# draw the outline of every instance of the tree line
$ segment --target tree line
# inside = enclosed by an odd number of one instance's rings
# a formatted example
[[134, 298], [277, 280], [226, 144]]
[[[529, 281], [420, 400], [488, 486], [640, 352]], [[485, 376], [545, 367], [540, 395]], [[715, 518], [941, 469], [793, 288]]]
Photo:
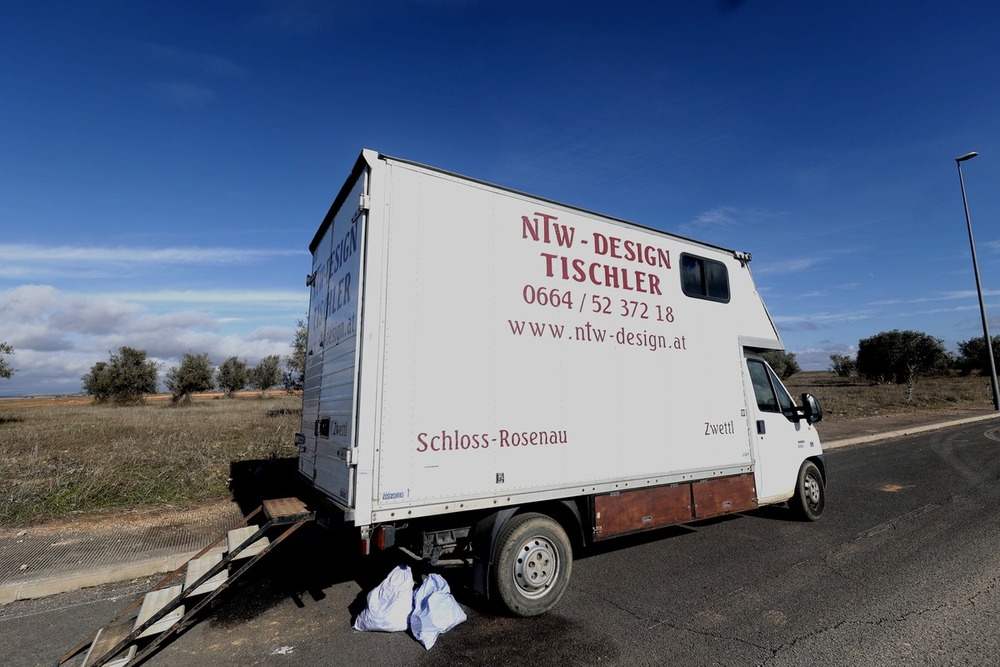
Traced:
[[[870, 381], [912, 385], [918, 377], [945, 375], [952, 373], [969, 374], [985, 374], [989, 372], [989, 361], [984, 337], [973, 338], [958, 343], [957, 353], [948, 352], [942, 340], [921, 332], [909, 330], [891, 330], [859, 341], [856, 356], [842, 355], [830, 355], [830, 369], [842, 377], [856, 376]], [[994, 357], [1000, 360], [1000, 336], [994, 336], [991, 341]]]
[[[949, 352], [941, 339], [913, 330], [892, 330], [859, 340], [856, 356], [831, 354], [829, 369], [843, 377], [855, 376], [871, 381], [912, 385], [918, 377], [960, 373], [965, 375], [989, 373], [989, 364], [984, 337], [978, 337], [959, 342], [956, 353]], [[227, 359], [216, 368], [211, 365], [208, 354], [184, 354], [179, 365], [168, 369], [164, 383], [175, 402], [187, 402], [193, 393], [219, 389], [227, 396], [248, 387], [264, 392], [280, 384], [287, 389], [301, 389], [306, 355], [307, 324], [298, 319], [292, 346], [292, 353], [282, 361], [279, 355], [270, 355], [252, 367], [235, 356]], [[144, 396], [158, 391], [159, 365], [146, 358], [146, 351], [126, 346], [110, 354], [108, 360], [98, 362], [81, 378], [84, 391], [100, 402], [128, 403], [141, 402]], [[784, 379], [800, 371], [795, 354], [784, 351], [770, 351], [763, 354], [778, 376]], [[0, 340], [0, 378], [10, 378], [15, 371], [4, 356], [14, 354], [13, 346]], [[1000, 335], [991, 340], [994, 356], [1000, 363]]]
[[[235, 356], [229, 357], [216, 368], [211, 364], [208, 353], [196, 354], [184, 353], [179, 364], [170, 368], [165, 375], [164, 383], [174, 403], [185, 404], [190, 402], [192, 394], [219, 389], [227, 397], [248, 387], [260, 391], [266, 398], [266, 392], [279, 384], [288, 390], [301, 389], [305, 365], [307, 325], [299, 319], [292, 345], [292, 354], [284, 359], [284, 366], [280, 355], [268, 355], [253, 366]], [[141, 403], [148, 394], [157, 393], [159, 384], [159, 364], [146, 358], [146, 351], [123, 345], [117, 352], [110, 352], [108, 360], [95, 363], [81, 379], [84, 392], [92, 396], [99, 403], [109, 402], [121, 405]]]

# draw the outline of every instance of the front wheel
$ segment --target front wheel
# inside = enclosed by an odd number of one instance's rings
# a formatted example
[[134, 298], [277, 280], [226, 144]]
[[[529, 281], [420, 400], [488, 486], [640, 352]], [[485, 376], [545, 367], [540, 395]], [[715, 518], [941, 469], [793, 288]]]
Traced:
[[539, 615], [555, 606], [567, 589], [572, 569], [572, 549], [568, 538], [561, 525], [549, 517], [536, 513], [529, 513], [515, 516], [506, 523], [496, 544], [490, 575], [492, 590], [497, 594], [502, 605], [513, 614], [525, 617]]
[[803, 520], [816, 521], [821, 517], [825, 506], [825, 486], [823, 477], [818, 467], [811, 461], [807, 461], [801, 466], [798, 476], [795, 493], [789, 504], [794, 513]]

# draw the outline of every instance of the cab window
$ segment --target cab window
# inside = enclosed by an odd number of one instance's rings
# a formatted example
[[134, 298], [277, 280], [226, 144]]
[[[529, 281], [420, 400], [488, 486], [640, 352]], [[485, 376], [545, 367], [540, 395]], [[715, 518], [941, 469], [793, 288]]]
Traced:
[[781, 413], [789, 417], [795, 416], [795, 405], [791, 398], [772, 370], [762, 361], [755, 359], [748, 359], [747, 362], [758, 408], [763, 412]]

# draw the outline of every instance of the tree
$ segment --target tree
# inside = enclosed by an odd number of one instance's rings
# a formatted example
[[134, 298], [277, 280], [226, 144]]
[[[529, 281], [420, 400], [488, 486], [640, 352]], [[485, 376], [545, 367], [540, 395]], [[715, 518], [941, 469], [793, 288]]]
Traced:
[[946, 372], [950, 365], [950, 358], [941, 340], [920, 332], [895, 330], [888, 332], [883, 332], [859, 342], [857, 358], [857, 371], [860, 376], [873, 381], [884, 381], [909, 384], [911, 393], [917, 377], [924, 375], [940, 374]]
[[[989, 364], [984, 337], [978, 337], [958, 343], [958, 355], [955, 361], [956, 368], [964, 374], [978, 373], [984, 375], [989, 373]], [[1000, 361], [1000, 336], [994, 336], [991, 340], [995, 362]]]
[[299, 319], [296, 323], [296, 330], [292, 345], [292, 355], [285, 357], [285, 364], [288, 370], [283, 377], [283, 386], [289, 391], [302, 388], [304, 384], [304, 377], [307, 354], [307, 345], [308, 327], [306, 321]]
[[158, 364], [146, 358], [146, 351], [124, 346], [116, 353], [111, 353], [107, 362], [97, 362], [88, 373], [81, 378], [85, 392], [92, 395], [98, 403], [109, 401], [119, 405], [142, 403], [146, 394], [157, 392]]
[[13, 347], [6, 342], [0, 342], [0, 378], [10, 379], [15, 371], [7, 362], [2, 355], [9, 355], [14, 353]]
[[281, 381], [280, 355], [269, 355], [261, 360], [249, 373], [249, 378], [251, 386], [261, 392], [261, 396], [265, 398], [267, 390], [276, 385]]
[[197, 355], [184, 353], [179, 366], [173, 367], [167, 373], [165, 383], [172, 396], [172, 402], [185, 404], [190, 402], [190, 394], [199, 392], [208, 391], [214, 387], [213, 378], [213, 370], [207, 353]]
[[234, 356], [225, 360], [218, 368], [216, 374], [216, 384], [223, 390], [225, 397], [231, 397], [233, 392], [241, 390], [246, 387], [248, 380], [248, 370], [246, 362], [238, 359]]
[[830, 356], [831, 365], [830, 370], [834, 371], [840, 377], [850, 377], [856, 373], [856, 363], [854, 359], [848, 355], [839, 355], [835, 354]]
[[776, 374], [783, 380], [793, 375], [801, 370], [794, 353], [778, 350], [772, 350], [761, 353], [761, 355]]

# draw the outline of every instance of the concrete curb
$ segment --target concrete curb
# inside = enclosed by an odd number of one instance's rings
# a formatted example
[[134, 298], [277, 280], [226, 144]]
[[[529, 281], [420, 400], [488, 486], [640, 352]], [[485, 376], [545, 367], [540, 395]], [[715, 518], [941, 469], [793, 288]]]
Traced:
[[832, 441], [823, 443], [823, 451], [854, 445], [875, 442], [956, 426], [983, 421], [992, 420], [1000, 418], [1000, 413], [995, 413], [949, 421], [909, 427], [902, 429], [869, 435]]
[[16, 601], [40, 598], [90, 587], [172, 572], [178, 569], [199, 552], [194, 550], [126, 563], [102, 566], [74, 573], [51, 575], [39, 579], [8, 583], [0, 586], [0, 606]]

